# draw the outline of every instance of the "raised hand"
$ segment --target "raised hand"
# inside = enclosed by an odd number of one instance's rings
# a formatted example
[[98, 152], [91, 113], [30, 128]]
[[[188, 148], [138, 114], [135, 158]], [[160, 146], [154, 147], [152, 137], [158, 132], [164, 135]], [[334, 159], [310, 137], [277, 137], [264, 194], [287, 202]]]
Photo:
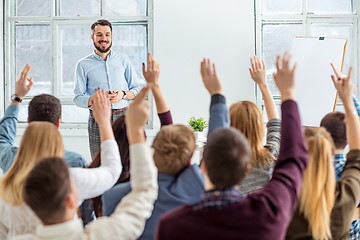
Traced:
[[254, 59], [250, 59], [252, 69], [249, 68], [250, 73], [251, 77], [254, 81], [256, 83], [260, 86], [267, 85], [266, 78], [266, 70], [264, 61], [259, 62], [261, 61], [256, 57], [252, 58]]
[[266, 70], [264, 61], [259, 62], [261, 61], [256, 57], [252, 58], [254, 59], [250, 59], [251, 64], [251, 68], [249, 68], [250, 73], [251, 77], [256, 84], [258, 84], [260, 90], [262, 94], [264, 101], [267, 115], [269, 120], [279, 118], [278, 115], [273, 97], [266, 81]]
[[[290, 99], [294, 99], [295, 81], [295, 72], [297, 64], [295, 64], [293, 68], [290, 68], [291, 55], [287, 52], [285, 52], [281, 60], [280, 56], [277, 57], [276, 65], [277, 71], [277, 72], [273, 74], [275, 82], [281, 94], [281, 98], [283, 102]], [[280, 67], [280, 63], [281, 61], [281, 65]]]
[[148, 60], [147, 71], [145, 68], [145, 64], [143, 63], [142, 67], [143, 75], [148, 84], [154, 84], [152, 85], [157, 86], [159, 85], [158, 80], [160, 72], [160, 67], [159, 65], [149, 53], [148, 55]]
[[34, 83], [32, 77], [30, 78], [28, 78], [28, 74], [30, 70], [30, 65], [27, 64], [23, 70], [19, 79], [16, 81], [15, 86], [15, 94], [18, 98], [23, 99], [28, 93], [31, 89]]
[[95, 97], [94, 101], [92, 105], [92, 112], [93, 116], [98, 124], [100, 127], [100, 125], [109, 123], [110, 125], [111, 110], [109, 98], [107, 96], [104, 90], [95, 90]]
[[202, 79], [206, 89], [207, 89], [211, 96], [212, 95], [217, 94], [221, 94], [223, 93], [223, 89], [222, 88], [221, 83], [216, 73], [215, 64], [212, 64], [213, 68], [213, 72], [211, 69], [211, 64], [209, 59], [203, 59], [203, 61], [201, 63], [201, 73]]
[[129, 108], [126, 113], [125, 121], [127, 130], [127, 134], [128, 138], [130, 144], [140, 143], [141, 142], [145, 142], [144, 130], [146, 122], [147, 122], [149, 114], [149, 102], [146, 100], [150, 87], [149, 85], [143, 88], [135, 98], [131, 104], [130, 104]]
[[335, 75], [331, 75], [332, 80], [336, 89], [338, 92], [340, 98], [343, 102], [347, 102], [351, 103], [352, 101], [353, 90], [354, 86], [351, 80], [351, 78], [352, 68], [350, 67], [349, 71], [348, 76], [345, 76], [339, 72], [337, 68], [331, 62], [331, 65], [334, 71]]

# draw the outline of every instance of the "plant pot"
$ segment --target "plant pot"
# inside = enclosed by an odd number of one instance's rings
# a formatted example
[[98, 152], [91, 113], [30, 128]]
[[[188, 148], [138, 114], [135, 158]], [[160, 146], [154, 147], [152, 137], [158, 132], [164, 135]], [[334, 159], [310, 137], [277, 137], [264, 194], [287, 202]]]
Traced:
[[204, 132], [198, 132], [196, 131], [194, 132], [196, 137], [196, 142], [202, 142], [204, 138]]

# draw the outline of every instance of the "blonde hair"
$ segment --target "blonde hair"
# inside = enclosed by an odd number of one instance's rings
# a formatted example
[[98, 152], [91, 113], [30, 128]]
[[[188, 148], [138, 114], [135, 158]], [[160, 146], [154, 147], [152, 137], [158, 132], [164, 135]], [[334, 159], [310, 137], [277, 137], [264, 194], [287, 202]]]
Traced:
[[9, 170], [0, 181], [0, 197], [6, 202], [14, 206], [19, 205], [24, 203], [23, 192], [22, 190], [24, 185], [25, 180], [32, 169], [38, 163], [44, 158], [49, 157], [64, 157], [64, 150], [62, 138], [58, 130], [54, 124], [47, 122], [31, 122], [27, 128], [22, 138], [19, 148], [12, 164]]
[[333, 164], [333, 159], [334, 145], [331, 136], [323, 127], [319, 128], [306, 128], [305, 130], [306, 140], [310, 155], [308, 164], [304, 174], [304, 178], [299, 200], [300, 213], [303, 213], [309, 223], [309, 227], [312, 233], [313, 239], [326, 239], [331, 238], [330, 223], [330, 216], [335, 200], [335, 186], [336, 182], [335, 177], [335, 172]]
[[253, 103], [248, 101], [238, 101], [230, 106], [230, 125], [238, 130], [243, 133], [248, 140], [250, 144], [252, 151], [252, 159], [251, 164], [261, 167], [264, 165], [272, 163], [275, 159], [275, 158], [268, 149], [263, 146], [262, 140], [264, 136], [264, 132], [263, 119], [261, 112], [257, 106]]
[[155, 164], [159, 172], [164, 173], [175, 175], [181, 171], [189, 164], [196, 147], [196, 140], [194, 132], [189, 127], [182, 125], [168, 125], [162, 127], [160, 131], [155, 138], [152, 145], [154, 149], [154, 158]]

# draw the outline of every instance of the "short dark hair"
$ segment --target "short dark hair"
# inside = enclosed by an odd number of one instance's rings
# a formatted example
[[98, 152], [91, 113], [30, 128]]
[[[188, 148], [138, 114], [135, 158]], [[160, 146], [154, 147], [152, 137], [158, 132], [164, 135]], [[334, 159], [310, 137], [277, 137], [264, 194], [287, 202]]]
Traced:
[[23, 193], [24, 199], [28, 206], [30, 207], [43, 223], [50, 224], [55, 224], [64, 219], [66, 210], [67, 196], [71, 191], [71, 187], [69, 170], [69, 166], [63, 158], [51, 157], [49, 158], [45, 158], [32, 169], [26, 179], [24, 184]]
[[252, 151], [247, 139], [241, 132], [234, 128], [222, 128], [216, 130], [209, 135], [207, 143], [204, 148], [203, 159], [209, 179], [217, 189], [222, 189], [235, 186], [241, 183], [246, 174], [247, 165], [251, 162], [252, 155]]
[[109, 26], [111, 30], [112, 33], [112, 25], [108, 20], [102, 19], [100, 19], [98, 20], [91, 25], [91, 30], [93, 35], [94, 34], [95, 28], [98, 25], [105, 26]]
[[43, 94], [35, 96], [31, 101], [30, 101], [28, 109], [28, 116], [29, 122], [36, 121], [43, 121], [50, 122], [56, 125], [57, 121], [60, 119], [61, 115], [61, 104], [59, 99], [51, 95], [47, 94]]
[[321, 121], [320, 126], [325, 128], [330, 134], [332, 138], [335, 145], [336, 149], [341, 149], [345, 148], [347, 144], [346, 127], [345, 118], [345, 114], [337, 111], [337, 112], [328, 113]]

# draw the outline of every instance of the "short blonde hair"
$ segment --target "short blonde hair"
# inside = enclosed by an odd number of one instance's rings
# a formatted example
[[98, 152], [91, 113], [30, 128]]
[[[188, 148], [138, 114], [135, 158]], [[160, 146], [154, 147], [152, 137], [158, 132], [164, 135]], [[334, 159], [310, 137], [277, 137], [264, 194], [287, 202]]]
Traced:
[[64, 157], [64, 150], [62, 138], [58, 130], [54, 124], [47, 122], [35, 122], [30, 123], [23, 136], [18, 150], [13, 162], [9, 170], [0, 181], [0, 197], [6, 202], [12, 205], [19, 205], [24, 203], [23, 192], [24, 181], [34, 166], [44, 158], [49, 157]]
[[306, 140], [309, 151], [309, 161], [303, 177], [303, 183], [299, 199], [299, 203], [300, 211], [305, 217], [309, 223], [309, 228], [312, 233], [314, 239], [331, 239], [330, 222], [330, 216], [335, 200], [335, 183], [336, 185], [335, 172], [333, 163], [334, 157], [334, 150], [335, 148], [330, 134], [322, 127], [318, 128], [305, 128], [305, 132]]
[[154, 149], [154, 160], [159, 172], [164, 173], [175, 175], [182, 171], [189, 163], [194, 152], [196, 148], [196, 140], [194, 132], [189, 127], [182, 125], [166, 125], [168, 126], [163, 126], [155, 138], [152, 145]]
[[230, 125], [238, 130], [243, 133], [248, 140], [250, 144], [252, 151], [252, 159], [251, 164], [257, 166], [262, 167], [263, 165], [272, 163], [275, 159], [275, 158], [268, 149], [264, 147], [262, 142], [264, 135], [264, 127], [263, 118], [260, 109], [253, 103], [249, 101], [238, 101], [230, 106]]

